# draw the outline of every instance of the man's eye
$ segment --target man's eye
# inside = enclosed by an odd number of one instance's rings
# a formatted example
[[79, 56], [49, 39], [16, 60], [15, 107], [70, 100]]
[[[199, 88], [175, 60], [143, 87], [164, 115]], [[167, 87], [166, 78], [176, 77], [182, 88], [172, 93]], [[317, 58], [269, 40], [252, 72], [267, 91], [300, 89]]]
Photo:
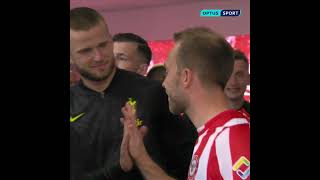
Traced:
[[103, 48], [107, 46], [107, 42], [102, 42], [104, 43], [99, 44], [99, 47]]
[[118, 60], [124, 61], [128, 60], [126, 59], [128, 58], [120, 56], [119, 58], [119, 56], [115, 58]]
[[245, 73], [240, 72], [236, 73], [236, 76], [240, 78], [241, 78], [245, 75], [243, 74]]
[[91, 51], [91, 49], [89, 48], [85, 48], [87, 49], [83, 49], [79, 51], [79, 53], [84, 54], [90, 53]]

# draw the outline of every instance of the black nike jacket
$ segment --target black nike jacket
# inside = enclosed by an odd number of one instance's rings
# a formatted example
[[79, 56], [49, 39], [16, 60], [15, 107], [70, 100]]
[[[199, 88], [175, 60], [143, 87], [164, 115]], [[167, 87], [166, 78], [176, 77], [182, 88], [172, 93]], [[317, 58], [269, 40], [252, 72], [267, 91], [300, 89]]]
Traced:
[[194, 144], [197, 138], [197, 131], [190, 121], [183, 121], [178, 116], [174, 116], [169, 112], [167, 96], [161, 84], [134, 73], [123, 70], [117, 69], [114, 77], [108, 88], [102, 93], [96, 92], [88, 88], [81, 82], [77, 85], [70, 88], [70, 180], [127, 180], [144, 179], [137, 168], [127, 173], [122, 171], [119, 163], [120, 153], [120, 148], [123, 132], [123, 127], [120, 121], [120, 117], [122, 117], [121, 109], [130, 97], [137, 101], [137, 116], [142, 122], [142, 124], [147, 126], [149, 130], [144, 140], [146, 148], [152, 159], [166, 171], [170, 175], [178, 179], [186, 179], [191, 158]]

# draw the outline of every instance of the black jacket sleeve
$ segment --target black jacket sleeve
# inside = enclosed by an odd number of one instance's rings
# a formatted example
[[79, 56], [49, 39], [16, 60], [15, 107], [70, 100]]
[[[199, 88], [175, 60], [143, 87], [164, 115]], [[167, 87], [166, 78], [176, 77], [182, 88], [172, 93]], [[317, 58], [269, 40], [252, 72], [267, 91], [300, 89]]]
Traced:
[[168, 98], [163, 87], [160, 86], [153, 89], [146, 93], [149, 104], [147, 105], [152, 113], [153, 123], [152, 125], [158, 139], [159, 145], [159, 149], [162, 154], [159, 161], [156, 156], [151, 157], [157, 162], [165, 163], [162, 167], [169, 175], [178, 179], [186, 179], [187, 177], [189, 166], [191, 159], [194, 145], [197, 138], [197, 133], [196, 129], [188, 118], [183, 118], [179, 115], [174, 115], [170, 113], [168, 103]]
[[[119, 151], [115, 152], [116, 156], [115, 154], [113, 161], [112, 159], [113, 164], [107, 164], [103, 167], [89, 172], [85, 171], [84, 167], [82, 167], [83, 163], [80, 162], [86, 162], [86, 154], [88, 150], [83, 144], [81, 140], [80, 135], [75, 131], [73, 127], [70, 126], [70, 158], [71, 162], [70, 167], [70, 179], [73, 180], [114, 180], [118, 179], [125, 173], [122, 169], [119, 161], [120, 153]], [[109, 162], [111, 161], [106, 161]]]

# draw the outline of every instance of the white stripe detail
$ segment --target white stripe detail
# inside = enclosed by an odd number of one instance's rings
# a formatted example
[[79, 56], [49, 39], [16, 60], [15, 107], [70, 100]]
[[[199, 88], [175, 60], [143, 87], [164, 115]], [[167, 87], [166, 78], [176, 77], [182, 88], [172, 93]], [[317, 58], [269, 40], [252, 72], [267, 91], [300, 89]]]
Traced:
[[215, 142], [216, 153], [218, 161], [220, 173], [224, 180], [233, 180], [232, 160], [231, 155], [230, 144], [229, 139], [230, 132], [230, 128], [227, 128], [217, 137]]
[[195, 179], [200, 180], [206, 180], [207, 178], [207, 173], [209, 157], [212, 145], [213, 145], [214, 140], [218, 133], [220, 133], [223, 129], [223, 127], [220, 127], [216, 129], [215, 133], [212, 134], [208, 140], [201, 155], [199, 160], [198, 171], [195, 177]]
[[204, 138], [208, 131], [207, 129], [202, 135], [198, 137], [198, 141], [194, 148], [193, 152], [193, 156], [199, 147], [201, 143], [203, 138]]
[[197, 131], [198, 133], [206, 127], [204, 125], [198, 128], [197, 127]]
[[236, 125], [245, 124], [249, 124], [248, 120], [244, 118], [234, 118], [232, 119], [223, 125], [223, 127], [230, 127]]

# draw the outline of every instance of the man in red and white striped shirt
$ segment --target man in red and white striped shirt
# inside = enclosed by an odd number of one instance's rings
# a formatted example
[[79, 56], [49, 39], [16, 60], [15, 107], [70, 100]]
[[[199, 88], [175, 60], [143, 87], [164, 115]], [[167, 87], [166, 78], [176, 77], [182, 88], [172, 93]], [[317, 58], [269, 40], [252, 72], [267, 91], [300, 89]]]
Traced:
[[[175, 34], [174, 38], [176, 43], [165, 64], [167, 75], [163, 83], [168, 95], [169, 106], [171, 113], [178, 114], [184, 112], [189, 116], [192, 122], [197, 129], [199, 135], [195, 145], [192, 158], [189, 165], [188, 180], [221, 180], [219, 179], [231, 180], [250, 179], [250, 127], [248, 116], [240, 110], [234, 110], [229, 106], [227, 98], [224, 93], [224, 89], [233, 69], [234, 62], [233, 55], [233, 49], [224, 38], [220, 35], [207, 28], [198, 27], [196, 28], [190, 28]], [[146, 132], [146, 127], [138, 128], [134, 125], [136, 118], [134, 109], [128, 103], [121, 109], [124, 116], [122, 120], [124, 127], [124, 133], [121, 148], [120, 163], [122, 168], [126, 171], [131, 171], [134, 162], [146, 179], [174, 179], [158, 166], [149, 156], [143, 144], [143, 136]]]

